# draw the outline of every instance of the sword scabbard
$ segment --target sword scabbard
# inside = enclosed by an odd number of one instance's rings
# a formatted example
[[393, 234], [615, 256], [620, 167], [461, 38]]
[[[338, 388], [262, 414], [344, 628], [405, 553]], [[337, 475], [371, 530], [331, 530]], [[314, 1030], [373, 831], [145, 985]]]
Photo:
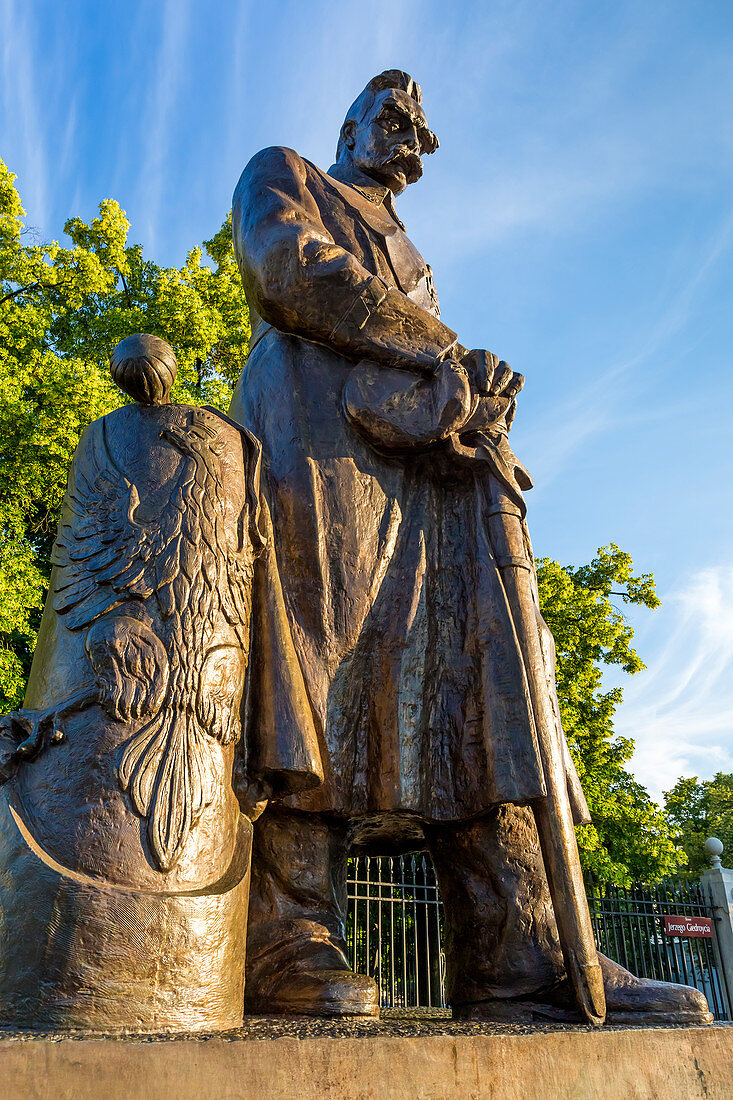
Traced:
[[560, 737], [550, 703], [533, 585], [532, 566], [526, 550], [520, 510], [507, 494], [501, 482], [492, 473], [489, 477], [490, 486], [489, 531], [522, 655], [535, 722], [539, 753], [547, 793], [533, 807], [561, 945], [569, 978], [581, 1011], [588, 1022], [599, 1027], [604, 1022], [606, 1009], [603, 982], [588, 906], [568, 792], [564, 756], [561, 750]]

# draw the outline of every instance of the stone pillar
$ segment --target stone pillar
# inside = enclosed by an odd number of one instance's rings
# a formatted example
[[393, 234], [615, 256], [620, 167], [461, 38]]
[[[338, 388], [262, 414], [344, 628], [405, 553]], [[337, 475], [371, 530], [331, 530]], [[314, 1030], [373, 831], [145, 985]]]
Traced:
[[701, 877], [701, 881], [705, 894], [710, 898], [714, 911], [716, 934], [714, 945], [720, 972], [723, 974], [730, 1008], [733, 1013], [733, 869], [725, 868], [720, 858], [723, 851], [723, 845], [716, 837], [710, 837], [705, 844], [705, 850], [711, 858], [711, 867], [704, 871]]

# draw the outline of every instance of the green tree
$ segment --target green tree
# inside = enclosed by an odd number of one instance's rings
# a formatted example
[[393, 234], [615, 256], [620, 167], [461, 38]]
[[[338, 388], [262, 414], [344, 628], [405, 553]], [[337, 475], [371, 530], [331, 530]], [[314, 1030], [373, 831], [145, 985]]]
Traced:
[[699, 781], [697, 777], [680, 778], [672, 789], [664, 795], [666, 812], [674, 830], [677, 843], [683, 848], [687, 856], [689, 874], [697, 876], [708, 866], [709, 860], [704, 850], [704, 842], [711, 836], [718, 837], [724, 845], [723, 863], [728, 867], [733, 856], [733, 774], [718, 772], [712, 780]]
[[588, 565], [573, 568], [545, 558], [538, 561], [539, 593], [543, 614], [555, 638], [557, 650], [557, 686], [563, 724], [593, 818], [593, 824], [577, 828], [582, 864], [604, 880], [627, 886], [632, 881], [654, 881], [684, 865], [685, 855], [675, 842], [666, 814], [624, 767], [634, 751], [633, 740], [614, 735], [613, 716], [623, 697], [620, 687], [604, 690], [602, 666], [618, 666], [631, 675], [646, 667], [632, 646], [633, 628], [613, 600], [653, 608], [659, 606], [651, 573], [634, 576], [632, 558], [613, 544], [602, 548]]
[[83, 426], [125, 400], [109, 379], [108, 356], [116, 341], [136, 331], [148, 331], [170, 341], [180, 362], [173, 400], [225, 406], [247, 354], [250, 331], [247, 307], [233, 256], [229, 220], [203, 248], [192, 249], [181, 268], [163, 268], [144, 258], [141, 246], [128, 244], [129, 221], [116, 202], [104, 200], [90, 225], [75, 217], [64, 226], [69, 245], [35, 243], [24, 223], [24, 211], [11, 173], [0, 160], [0, 712], [20, 704], [50, 571], [49, 558], [70, 461]]

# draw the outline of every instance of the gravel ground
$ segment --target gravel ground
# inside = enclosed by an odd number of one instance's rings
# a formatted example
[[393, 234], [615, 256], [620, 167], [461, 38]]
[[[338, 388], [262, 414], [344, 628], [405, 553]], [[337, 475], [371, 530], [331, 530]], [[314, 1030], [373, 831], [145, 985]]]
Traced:
[[[415, 1038], [442, 1035], [466, 1036], [543, 1034], [558, 1032], [586, 1032], [594, 1030], [588, 1026], [552, 1023], [545, 1024], [491, 1023], [452, 1020], [449, 1013], [435, 1010], [427, 1014], [421, 1010], [387, 1010], [380, 1020], [366, 1020], [332, 1019], [302, 1016], [284, 1017], [249, 1016], [245, 1018], [243, 1027], [225, 1032], [156, 1033], [63, 1031], [30, 1032], [0, 1027], [0, 1042], [23, 1042], [75, 1040], [99, 1041], [104, 1040], [154, 1042], [207, 1041], [211, 1039], [230, 1041], [254, 1040], [340, 1038], [401, 1037]], [[606, 1025], [604, 1030], [636, 1030], [633, 1026]], [[733, 1027], [732, 1022], [712, 1025], [718, 1027]]]

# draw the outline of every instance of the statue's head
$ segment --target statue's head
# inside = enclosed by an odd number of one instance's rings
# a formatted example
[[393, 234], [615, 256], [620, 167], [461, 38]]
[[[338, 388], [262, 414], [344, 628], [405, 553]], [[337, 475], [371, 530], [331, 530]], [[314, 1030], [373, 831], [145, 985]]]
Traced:
[[110, 357], [111, 374], [116, 384], [137, 402], [146, 405], [159, 405], [169, 403], [171, 389], [177, 373], [177, 362], [173, 350], [168, 343], [156, 336], [148, 334], [135, 334], [124, 339], [117, 344]]
[[422, 107], [420, 86], [406, 73], [398, 70], [388, 70], [371, 80], [349, 109], [341, 129], [337, 150], [337, 162], [353, 164], [369, 176], [398, 194], [422, 176], [421, 155], [434, 152], [438, 146], [437, 137], [428, 127]]

